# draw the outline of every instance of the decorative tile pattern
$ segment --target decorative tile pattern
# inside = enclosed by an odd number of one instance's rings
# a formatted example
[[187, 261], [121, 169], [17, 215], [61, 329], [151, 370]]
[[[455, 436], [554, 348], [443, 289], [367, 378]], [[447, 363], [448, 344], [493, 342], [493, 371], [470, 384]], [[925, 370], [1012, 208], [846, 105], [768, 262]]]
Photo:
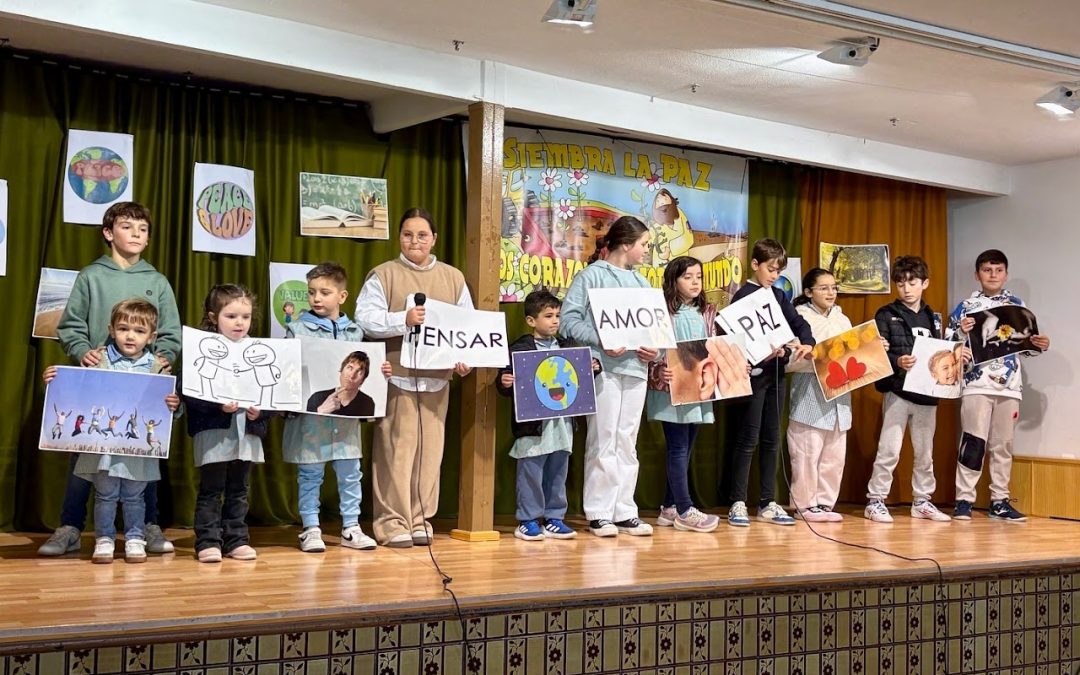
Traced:
[[1080, 666], [1072, 647], [1080, 631], [1076, 612], [1078, 574], [1064, 573], [937, 584], [915, 584], [760, 594], [719, 593], [667, 601], [540, 607], [506, 613], [431, 617], [421, 621], [394, 624], [343, 626], [331, 630], [243, 636], [174, 643], [138, 643], [77, 650], [0, 655], [0, 675], [109, 675], [126, 673], [212, 675], [351, 675], [356, 673], [444, 675], [481, 674], [676, 673], [768, 673], [779, 675], [894, 673], [1075, 673]]

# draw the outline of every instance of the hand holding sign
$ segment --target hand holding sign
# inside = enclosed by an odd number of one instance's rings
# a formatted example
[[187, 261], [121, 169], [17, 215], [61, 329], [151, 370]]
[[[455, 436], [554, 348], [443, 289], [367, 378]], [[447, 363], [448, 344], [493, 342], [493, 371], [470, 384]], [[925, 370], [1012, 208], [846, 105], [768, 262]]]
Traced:
[[795, 338], [771, 289], [761, 288], [738, 301], [720, 310], [716, 319], [717, 324], [728, 333], [741, 334], [746, 336], [746, 350], [749, 361], [756, 365]]
[[674, 348], [676, 343], [670, 316], [661, 289], [598, 288], [588, 290], [590, 307], [604, 351], [611, 356], [621, 355], [620, 349], [637, 351], [639, 359], [644, 361], [655, 359], [655, 350], [662, 348]]

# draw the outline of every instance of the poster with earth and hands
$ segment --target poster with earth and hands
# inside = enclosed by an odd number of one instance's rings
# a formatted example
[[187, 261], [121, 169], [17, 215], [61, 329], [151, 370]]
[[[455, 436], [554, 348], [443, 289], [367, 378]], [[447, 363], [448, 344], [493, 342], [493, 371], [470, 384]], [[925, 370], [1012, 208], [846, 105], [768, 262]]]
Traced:
[[596, 242], [619, 216], [635, 216], [648, 226], [652, 236], [644, 263], [636, 268], [657, 288], [661, 287], [664, 268], [669, 260], [686, 254], [703, 262], [703, 289], [708, 302], [724, 307], [743, 282], [747, 242], [747, 167], [745, 159], [658, 145], [559, 131], [507, 127], [504, 133], [502, 191], [502, 243], [500, 269], [500, 293], [502, 302], [522, 302], [528, 293], [542, 286], [561, 297], [596, 249]]
[[78, 224], [101, 225], [104, 214], [113, 203], [133, 200], [134, 148], [134, 139], [133, 135], [71, 129], [68, 133], [65, 170], [63, 212], [64, 222]]
[[39, 443], [40, 450], [163, 458], [168, 458], [169, 454], [173, 414], [165, 403], [165, 397], [175, 392], [175, 376], [117, 371], [103, 369], [60, 366], [46, 389]]
[[7, 181], [0, 179], [0, 276], [6, 276], [7, 249], [8, 247], [8, 188]]
[[32, 336], [40, 338], [57, 339], [57, 327], [73, 288], [74, 283], [79, 271], [72, 270], [49, 268], [41, 268], [41, 272], [36, 299]]
[[301, 346], [298, 340], [247, 337], [235, 342], [220, 334], [184, 326], [182, 356], [182, 393], [193, 398], [225, 404], [235, 402], [242, 408], [254, 406], [262, 410], [271, 410], [300, 412], [304, 409], [302, 397]]
[[514, 375], [514, 404], [516, 421], [521, 422], [594, 414], [596, 409], [591, 350], [587, 348], [568, 348], [562, 349], [512, 352], [512, 371]]
[[302, 172], [299, 176], [300, 232], [302, 236], [318, 236], [384, 240], [389, 238], [389, 222], [387, 184], [386, 179]]
[[286, 328], [292, 321], [297, 320], [302, 312], [309, 309], [306, 275], [314, 266], [306, 264], [284, 263], [269, 262], [270, 296], [270, 308], [269, 314], [271, 338], [285, 338]]
[[856, 245], [848, 245], [819, 242], [819, 266], [829, 271], [836, 280], [839, 293], [854, 294], [887, 294], [891, 292], [889, 247], [884, 244]]
[[192, 216], [192, 250], [247, 256], [255, 256], [256, 230], [256, 217], [254, 183], [254, 172], [244, 168], [222, 165], [196, 163], [194, 167], [194, 181]]

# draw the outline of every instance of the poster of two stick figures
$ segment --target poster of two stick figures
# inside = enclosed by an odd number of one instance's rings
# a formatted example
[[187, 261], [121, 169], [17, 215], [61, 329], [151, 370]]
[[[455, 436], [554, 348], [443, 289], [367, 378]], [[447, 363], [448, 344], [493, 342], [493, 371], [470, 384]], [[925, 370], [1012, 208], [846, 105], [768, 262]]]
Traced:
[[224, 404], [235, 402], [241, 407], [255, 406], [261, 410], [303, 411], [303, 404], [301, 385], [301, 354], [299, 340], [248, 338], [234, 342], [222, 335], [185, 326], [183, 330], [182, 375], [182, 394], [192, 397]]

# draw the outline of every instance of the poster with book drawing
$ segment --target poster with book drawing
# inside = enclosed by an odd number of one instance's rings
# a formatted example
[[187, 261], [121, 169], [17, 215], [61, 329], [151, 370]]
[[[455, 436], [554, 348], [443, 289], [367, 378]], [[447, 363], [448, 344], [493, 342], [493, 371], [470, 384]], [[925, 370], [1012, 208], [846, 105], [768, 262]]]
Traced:
[[317, 236], [362, 239], [389, 239], [389, 223], [387, 185], [386, 179], [301, 172], [299, 178], [300, 227], [302, 236]]
[[241, 407], [253, 406], [263, 410], [292, 411], [299, 412], [304, 409], [302, 397], [301, 348], [298, 340], [248, 337], [235, 342], [220, 334], [183, 326], [182, 374], [182, 394], [196, 398], [225, 404], [235, 402]]

